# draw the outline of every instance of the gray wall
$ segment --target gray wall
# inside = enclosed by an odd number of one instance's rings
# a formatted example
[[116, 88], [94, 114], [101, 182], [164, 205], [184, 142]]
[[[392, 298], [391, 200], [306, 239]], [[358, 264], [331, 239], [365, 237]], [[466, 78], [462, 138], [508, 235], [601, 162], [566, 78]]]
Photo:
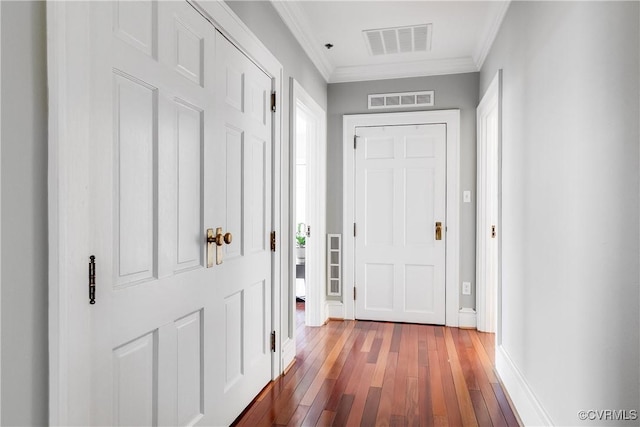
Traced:
[[[294, 77], [322, 108], [326, 110], [327, 102], [327, 86], [326, 82], [269, 1], [231, 1], [227, 0], [226, 4], [231, 8], [281, 63], [284, 69], [285, 80], [284, 78], [285, 91], [283, 99], [288, 109], [289, 91], [289, 78]], [[289, 130], [288, 124], [283, 130]], [[288, 114], [286, 118], [288, 122]]]
[[4, 2], [0, 3], [2, 19], [1, 26], [1, 65], [2, 111], [1, 156], [2, 234], [1, 247], [2, 261], [1, 330], [2, 425], [46, 425], [48, 421], [48, 358], [47, 215], [47, 115], [45, 2]]
[[[470, 73], [452, 75], [344, 83], [328, 84], [328, 100], [327, 207], [327, 233], [342, 233], [343, 148], [343, 115], [369, 113], [367, 109], [367, 94], [425, 90], [435, 90], [434, 105], [430, 110], [460, 109], [461, 118], [460, 141], [460, 189], [472, 191], [472, 203], [462, 203], [462, 194], [460, 194], [460, 234], [461, 238], [460, 257], [460, 282], [469, 281], [475, 285], [475, 222], [476, 214], [475, 201], [476, 177], [476, 109], [478, 102], [479, 73]], [[475, 308], [475, 286], [472, 286], [472, 296], [460, 295], [460, 306]], [[414, 111], [416, 109], [394, 109], [392, 110], [376, 110], [376, 112]]]
[[480, 87], [483, 94], [497, 70], [503, 68], [502, 215], [502, 345], [555, 425], [580, 425], [576, 411], [591, 409], [639, 409], [639, 231], [639, 4], [635, 2], [512, 2], [500, 31], [481, 72]]

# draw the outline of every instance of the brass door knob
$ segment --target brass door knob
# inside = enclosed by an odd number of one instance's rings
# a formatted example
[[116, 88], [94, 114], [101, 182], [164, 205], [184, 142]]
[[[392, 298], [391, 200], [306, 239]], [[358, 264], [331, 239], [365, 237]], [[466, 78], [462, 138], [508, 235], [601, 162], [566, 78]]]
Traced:
[[221, 232], [215, 235], [211, 232], [208, 232], [207, 237], [207, 243], [214, 243], [218, 246], [222, 246], [224, 242], [224, 237]]
[[225, 233], [223, 239], [226, 244], [230, 244], [232, 242], [233, 238], [232, 234], [230, 232], [226, 232], [228, 233]]

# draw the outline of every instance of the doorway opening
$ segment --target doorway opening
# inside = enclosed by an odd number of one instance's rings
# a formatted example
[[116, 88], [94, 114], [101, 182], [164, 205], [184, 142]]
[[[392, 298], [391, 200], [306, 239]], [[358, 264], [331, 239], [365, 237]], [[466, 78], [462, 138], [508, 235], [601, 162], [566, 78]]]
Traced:
[[[321, 326], [326, 321], [326, 292], [325, 288], [326, 278], [325, 254], [326, 250], [326, 214], [326, 113], [296, 81], [292, 79], [292, 157], [292, 206], [291, 227], [294, 236], [292, 261], [295, 266], [291, 282], [295, 299], [295, 306], [304, 305], [306, 326]], [[290, 324], [294, 324], [295, 307], [292, 307]]]
[[307, 186], [307, 146], [309, 143], [309, 132], [313, 132], [313, 122], [309, 118], [304, 109], [300, 108], [296, 104], [295, 135], [295, 198], [296, 202], [295, 207], [295, 222], [296, 226], [295, 243], [295, 288], [296, 306], [298, 311], [306, 311], [306, 245], [307, 237], [310, 237], [310, 226], [307, 225], [306, 210], [309, 196]]

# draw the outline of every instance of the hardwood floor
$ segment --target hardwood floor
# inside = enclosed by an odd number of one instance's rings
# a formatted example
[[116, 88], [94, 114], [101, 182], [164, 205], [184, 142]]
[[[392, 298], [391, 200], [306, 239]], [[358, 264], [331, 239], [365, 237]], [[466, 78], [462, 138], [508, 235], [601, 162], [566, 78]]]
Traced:
[[304, 327], [303, 303], [298, 303], [297, 357], [295, 362], [286, 374], [268, 385], [233, 425], [238, 426], [502, 426], [519, 426], [493, 371], [493, 335], [475, 331], [437, 326], [360, 321], [331, 321], [321, 329]]

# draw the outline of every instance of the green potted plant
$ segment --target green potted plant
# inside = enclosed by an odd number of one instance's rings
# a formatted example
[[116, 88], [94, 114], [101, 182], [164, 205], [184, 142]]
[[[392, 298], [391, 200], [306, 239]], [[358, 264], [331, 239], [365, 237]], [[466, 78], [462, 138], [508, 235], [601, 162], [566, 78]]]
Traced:
[[296, 238], [296, 257], [298, 260], [305, 261], [305, 255], [306, 233], [306, 227], [305, 223], [300, 222], [297, 226], [297, 230], [295, 238]]

